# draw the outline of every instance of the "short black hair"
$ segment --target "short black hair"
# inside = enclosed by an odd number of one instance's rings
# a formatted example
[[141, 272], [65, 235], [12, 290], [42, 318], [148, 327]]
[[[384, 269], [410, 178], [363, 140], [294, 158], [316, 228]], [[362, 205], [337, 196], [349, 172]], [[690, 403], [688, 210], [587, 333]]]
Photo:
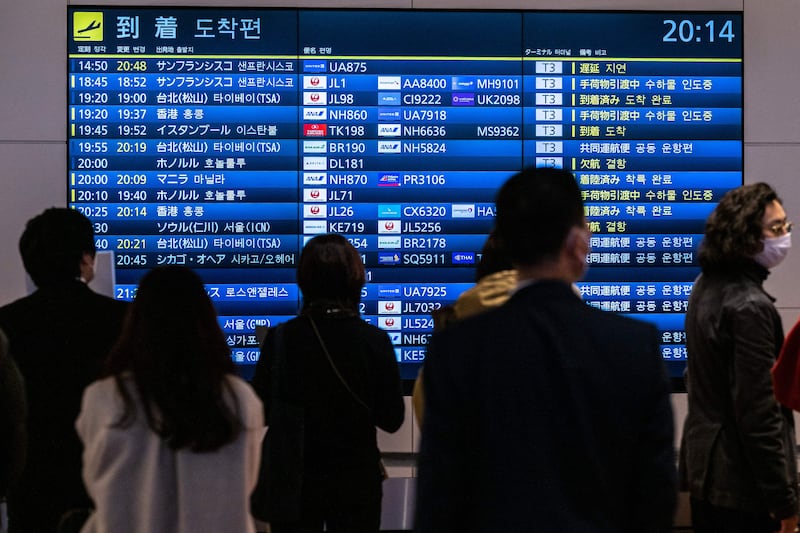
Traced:
[[28, 221], [19, 242], [19, 248], [25, 270], [37, 286], [42, 286], [80, 277], [80, 265], [84, 254], [89, 252], [93, 257], [96, 251], [92, 223], [86, 216], [75, 209], [51, 207]]
[[706, 221], [704, 235], [699, 247], [699, 260], [702, 267], [706, 268], [749, 260], [761, 250], [762, 222], [767, 206], [774, 201], [782, 202], [772, 187], [765, 183], [761, 182], [741, 186], [727, 192], [721, 199]]
[[303, 249], [298, 263], [297, 276], [298, 285], [303, 294], [304, 307], [319, 304], [337, 305], [350, 310], [357, 310], [365, 280], [365, 269], [360, 254], [347, 239], [337, 234], [317, 235], [308, 242]]
[[580, 189], [572, 173], [563, 169], [529, 167], [509, 178], [500, 189], [496, 198], [496, 233], [499, 245], [515, 265], [535, 265], [547, 260], [554, 259], [561, 248], [571, 228], [584, 224], [584, 208]]

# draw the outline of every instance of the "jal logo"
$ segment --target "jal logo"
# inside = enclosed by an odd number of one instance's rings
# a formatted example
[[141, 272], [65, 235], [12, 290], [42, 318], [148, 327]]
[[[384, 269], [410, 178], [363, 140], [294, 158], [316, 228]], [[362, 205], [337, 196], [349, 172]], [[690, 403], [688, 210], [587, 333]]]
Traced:
[[385, 308], [387, 311], [391, 311], [395, 309], [395, 306], [393, 302], [387, 302], [385, 306]]
[[395, 320], [392, 318], [387, 318], [385, 321], [386, 326], [389, 327], [393, 327], [395, 324]]
[[313, 90], [327, 89], [327, 77], [323, 75], [322, 76], [315, 75], [311, 76], [303, 76], [303, 88], [306, 89], [315, 89]]
[[303, 93], [303, 101], [304, 105], [327, 105], [327, 93], [323, 91], [313, 91], [311, 92], [307, 91]]
[[326, 204], [305, 204], [304, 207], [304, 217], [314, 219], [322, 219], [326, 218]]
[[309, 99], [313, 102], [318, 102], [320, 99], [320, 95], [317, 93], [313, 93], [309, 95]]
[[311, 206], [309, 210], [311, 214], [316, 215], [320, 213], [321, 211], [320, 207], [318, 206]]
[[400, 234], [400, 220], [387, 220], [382, 222], [378, 226], [378, 233], [383, 234]]
[[311, 198], [319, 198], [320, 196], [320, 191], [318, 190], [312, 190], [310, 193]]
[[390, 231], [392, 231], [393, 230], [395, 226], [393, 222], [386, 222], [384, 225], [385, 230]]
[[389, 300], [387, 301], [379, 301], [379, 314], [400, 314], [401, 308], [401, 302], [398, 300]]

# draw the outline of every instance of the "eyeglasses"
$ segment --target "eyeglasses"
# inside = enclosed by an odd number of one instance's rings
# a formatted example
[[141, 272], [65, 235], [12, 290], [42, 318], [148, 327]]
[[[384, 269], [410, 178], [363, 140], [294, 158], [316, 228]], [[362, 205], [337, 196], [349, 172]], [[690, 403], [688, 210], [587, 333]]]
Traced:
[[791, 233], [793, 227], [793, 223], [787, 220], [776, 222], [764, 228], [776, 236], [781, 236], [786, 234]]

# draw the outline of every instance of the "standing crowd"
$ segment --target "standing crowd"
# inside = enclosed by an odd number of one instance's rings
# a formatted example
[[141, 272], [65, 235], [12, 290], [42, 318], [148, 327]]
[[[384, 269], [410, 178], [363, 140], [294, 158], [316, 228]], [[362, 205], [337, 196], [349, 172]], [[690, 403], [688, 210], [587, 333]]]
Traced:
[[[415, 412], [421, 425], [414, 526], [418, 533], [615, 532], [670, 532], [679, 489], [689, 492], [695, 533], [790, 533], [798, 526], [798, 492], [792, 407], [800, 408], [800, 339], [785, 343], [780, 317], [762, 282], [789, 252], [792, 226], [775, 191], [763, 182], [729, 190], [709, 216], [699, 251], [701, 273], [694, 284], [686, 317], [688, 414], [676, 454], [670, 383], [661, 355], [659, 333], [653, 325], [585, 305], [576, 283], [586, 278], [591, 238], [579, 186], [570, 171], [530, 167], [512, 176], [497, 192], [495, 224], [477, 270], [477, 283], [450, 308], [435, 313], [436, 325], [414, 393]], [[74, 209], [50, 208], [28, 221], [18, 244], [22, 261], [37, 290], [0, 308], [0, 497], [7, 498], [9, 533], [139, 533], [256, 532], [256, 518], [276, 533], [376, 533], [380, 527], [383, 467], [375, 430], [397, 431], [405, 419], [402, 384], [390, 336], [361, 318], [358, 310], [366, 275], [361, 257], [346, 238], [332, 233], [310, 239], [299, 257], [296, 280], [304, 298], [297, 317], [268, 329], [251, 383], [238, 377], [212, 302], [199, 275], [187, 267], [157, 267], [144, 274], [131, 304], [100, 295], [87, 286], [94, 276], [95, 247], [91, 221]]]

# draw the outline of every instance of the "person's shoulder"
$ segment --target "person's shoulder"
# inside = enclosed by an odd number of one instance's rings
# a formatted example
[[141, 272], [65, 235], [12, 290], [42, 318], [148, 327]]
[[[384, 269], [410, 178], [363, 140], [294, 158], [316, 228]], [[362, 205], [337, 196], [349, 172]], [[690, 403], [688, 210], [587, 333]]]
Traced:
[[19, 315], [32, 307], [36, 303], [32, 295], [27, 295], [4, 305], [0, 306], [0, 324], [7, 319], [19, 316]]
[[234, 396], [243, 421], [246, 425], [254, 427], [259, 427], [263, 425], [263, 410], [261, 401], [255, 392], [251, 384], [247, 382], [238, 376], [230, 374], [225, 378]]

